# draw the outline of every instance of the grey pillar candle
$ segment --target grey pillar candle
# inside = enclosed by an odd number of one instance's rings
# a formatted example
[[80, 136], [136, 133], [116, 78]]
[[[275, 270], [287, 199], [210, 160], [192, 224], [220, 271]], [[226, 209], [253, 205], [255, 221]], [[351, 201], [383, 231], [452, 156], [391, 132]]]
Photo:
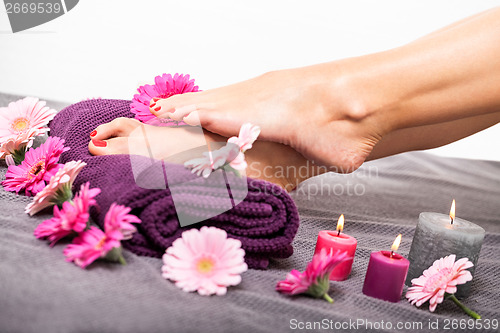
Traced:
[[[424, 270], [428, 269], [436, 260], [451, 254], [456, 254], [456, 260], [466, 257], [475, 265], [469, 269], [473, 277], [482, 244], [484, 238], [485, 230], [481, 227], [471, 222], [458, 218], [454, 218], [452, 223], [449, 215], [427, 212], [422, 212], [419, 217], [419, 221], [417, 225], [408, 257], [410, 264], [406, 282], [407, 286], [411, 286], [411, 280], [420, 277]], [[468, 283], [458, 286], [456, 297], [467, 297], [470, 287], [470, 280]]]

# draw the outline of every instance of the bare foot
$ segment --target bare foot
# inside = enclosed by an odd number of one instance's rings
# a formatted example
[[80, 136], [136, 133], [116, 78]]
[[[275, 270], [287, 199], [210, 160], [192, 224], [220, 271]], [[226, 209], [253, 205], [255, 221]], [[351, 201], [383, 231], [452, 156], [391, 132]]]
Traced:
[[384, 133], [382, 128], [357, 98], [357, 89], [351, 88], [339, 71], [339, 67], [331, 64], [323, 64], [309, 67], [271, 72], [250, 80], [219, 88], [200, 92], [178, 95], [156, 101], [154, 108], [162, 107], [158, 112], [150, 108], [152, 113], [160, 117], [182, 120], [188, 123], [194, 122], [192, 118], [198, 118], [203, 128], [225, 136], [237, 135], [241, 125], [246, 122], [259, 125], [261, 129], [260, 139], [277, 142], [289, 145], [309, 159], [319, 164], [330, 167], [332, 171], [345, 173], [354, 171], [363, 163]]
[[[213, 142], [226, 142], [227, 138], [204, 130], [204, 136], [200, 134], [200, 128], [192, 127], [161, 127], [144, 124], [134, 119], [126, 118], [117, 118], [111, 122], [97, 127], [94, 135], [90, 137], [89, 150], [93, 155], [130, 154], [142, 155], [161, 159], [184, 152], [188, 150], [209, 144]], [[304, 157], [289, 146], [273, 142], [257, 141], [245, 154], [248, 165], [245, 176], [252, 178], [266, 180], [274, 183], [289, 191], [293, 190], [301, 181], [326, 171], [326, 168], [321, 168], [308, 161]]]

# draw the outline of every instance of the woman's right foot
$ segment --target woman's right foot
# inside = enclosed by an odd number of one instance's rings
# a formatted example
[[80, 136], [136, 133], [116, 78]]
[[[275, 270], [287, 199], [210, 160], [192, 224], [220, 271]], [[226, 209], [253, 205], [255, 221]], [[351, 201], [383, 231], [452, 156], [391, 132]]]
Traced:
[[365, 106], [356, 97], [361, 94], [353, 88], [349, 90], [346, 80], [337, 78], [342, 77], [337, 64], [323, 64], [304, 68], [278, 71], [265, 74], [256, 78], [220, 88], [200, 92], [178, 95], [156, 101], [155, 108], [162, 107], [159, 111], [150, 110], [157, 116], [190, 122], [200, 121], [201, 125], [208, 130], [226, 136], [237, 135], [241, 125], [246, 122], [261, 126], [261, 132], [259, 139], [278, 142], [291, 146], [311, 161], [329, 167], [331, 171], [346, 173], [356, 170], [365, 160], [385, 132]]

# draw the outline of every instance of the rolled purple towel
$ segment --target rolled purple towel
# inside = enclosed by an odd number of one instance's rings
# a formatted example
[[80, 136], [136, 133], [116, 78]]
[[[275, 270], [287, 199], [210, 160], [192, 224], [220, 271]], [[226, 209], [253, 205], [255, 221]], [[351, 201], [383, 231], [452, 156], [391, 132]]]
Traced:
[[[50, 124], [50, 135], [65, 139], [65, 145], [72, 148], [61, 156], [62, 164], [71, 160], [81, 160], [88, 163], [75, 180], [74, 189], [78, 189], [84, 182], [90, 182], [91, 187], [99, 187], [102, 191], [96, 198], [99, 207], [91, 209], [91, 217], [98, 225], [103, 226], [105, 213], [113, 202], [132, 207], [132, 213], [137, 215], [142, 221], [132, 239], [123, 242], [123, 246], [136, 254], [155, 257], [161, 257], [165, 250], [184, 230], [205, 225], [211, 225], [225, 230], [230, 237], [240, 240], [246, 253], [245, 259], [251, 268], [267, 268], [270, 258], [287, 258], [294, 252], [291, 244], [299, 226], [299, 219], [297, 209], [292, 199], [283, 189], [269, 182], [247, 178], [248, 193], [243, 201], [230, 210], [199, 223], [180, 228], [170, 189], [145, 189], [136, 184], [129, 155], [92, 156], [88, 151], [89, 135], [98, 125], [106, 123], [118, 117], [134, 117], [130, 110], [130, 101], [98, 99], [79, 102], [60, 111]], [[185, 203], [189, 204], [190, 213], [194, 215], [221, 205], [220, 199], [213, 188], [190, 183], [185, 185], [176, 185], [176, 192], [181, 191]], [[171, 165], [167, 180], [172, 185], [178, 179], [192, 177], [192, 173], [181, 165]]]

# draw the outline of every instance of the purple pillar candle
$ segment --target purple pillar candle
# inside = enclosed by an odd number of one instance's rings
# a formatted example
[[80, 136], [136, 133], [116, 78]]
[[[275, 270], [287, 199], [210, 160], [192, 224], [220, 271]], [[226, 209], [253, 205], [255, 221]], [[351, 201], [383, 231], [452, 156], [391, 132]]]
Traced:
[[[393, 247], [393, 251], [380, 251], [371, 253], [363, 288], [363, 293], [368, 296], [392, 302], [399, 302], [401, 298], [405, 281], [409, 266], [409, 261], [402, 256], [394, 252], [398, 245]], [[399, 235], [394, 244], [400, 240], [400, 236]]]

